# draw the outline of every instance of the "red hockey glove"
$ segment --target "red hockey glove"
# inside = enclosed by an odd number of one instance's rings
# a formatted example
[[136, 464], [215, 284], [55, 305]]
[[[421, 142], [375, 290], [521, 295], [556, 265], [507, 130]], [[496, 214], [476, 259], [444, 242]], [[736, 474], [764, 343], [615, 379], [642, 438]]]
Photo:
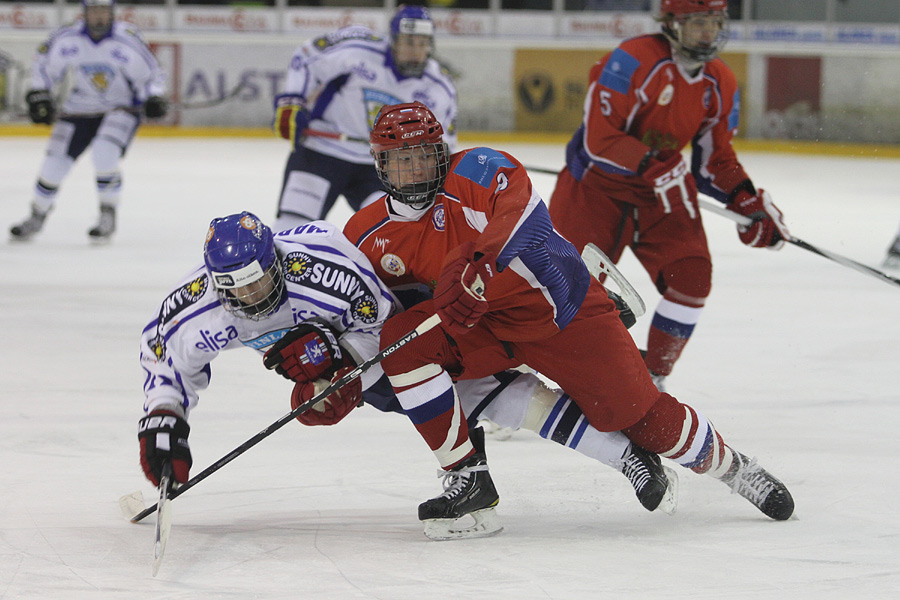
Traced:
[[784, 245], [784, 241], [790, 239], [790, 234], [783, 220], [783, 214], [773, 203], [770, 195], [764, 189], [759, 189], [755, 195], [743, 188], [735, 196], [731, 204], [726, 207], [738, 214], [754, 219], [754, 223], [747, 227], [737, 226], [740, 239], [745, 244], [752, 247], [765, 247], [775, 250], [779, 249]]
[[[338, 423], [362, 401], [362, 380], [358, 377], [295, 418], [303, 424], [308, 426], [331, 425]], [[291, 394], [291, 404], [292, 410], [308, 401], [327, 387], [332, 382], [337, 380], [355, 368], [354, 366], [347, 366], [337, 371], [330, 382], [324, 379], [320, 379], [316, 381], [296, 384]]]
[[697, 188], [693, 177], [681, 153], [675, 150], [662, 150], [649, 160], [648, 165], [638, 174], [653, 187], [654, 193], [663, 206], [666, 213], [671, 213], [673, 207], [683, 203], [693, 218], [695, 211], [692, 201], [697, 197]]
[[273, 122], [273, 129], [276, 135], [291, 141], [293, 148], [304, 138], [303, 132], [307, 127], [310, 121], [310, 114], [304, 106], [304, 101], [300, 96], [293, 94], [280, 94], [275, 97], [275, 114]]
[[275, 371], [284, 377], [298, 383], [306, 383], [322, 378], [330, 378], [335, 371], [344, 365], [344, 356], [335, 334], [325, 323], [312, 321], [307, 321], [292, 328], [265, 353], [263, 360], [265, 368]]
[[488, 254], [475, 253], [473, 242], [467, 242], [450, 252], [446, 258], [433, 297], [435, 308], [443, 323], [451, 334], [462, 335], [475, 325], [488, 309], [488, 303], [483, 296], [486, 286], [496, 273], [495, 257]]
[[174, 478], [178, 483], [186, 483], [189, 478], [189, 470], [192, 464], [192, 458], [187, 438], [191, 429], [184, 418], [169, 410], [156, 410], [139, 420], [139, 437], [141, 466], [146, 476], [155, 486], [159, 486], [163, 467], [167, 462], [171, 465]]

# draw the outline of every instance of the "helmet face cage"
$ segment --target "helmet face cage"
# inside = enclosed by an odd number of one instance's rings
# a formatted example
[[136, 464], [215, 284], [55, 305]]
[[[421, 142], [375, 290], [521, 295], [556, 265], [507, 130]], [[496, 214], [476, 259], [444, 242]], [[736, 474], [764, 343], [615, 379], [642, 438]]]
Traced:
[[95, 40], [99, 40], [108, 34], [112, 28], [114, 17], [115, 4], [114, 0], [82, 0], [84, 21], [90, 37]]
[[409, 6], [401, 5], [390, 22], [391, 48], [392, 57], [396, 68], [401, 75], [409, 77], [421, 77], [434, 47], [434, 24], [427, 9], [423, 6]]
[[389, 195], [402, 203], [418, 208], [425, 207], [434, 200], [446, 177], [449, 161], [447, 146], [442, 142], [436, 143], [424, 143], [416, 146], [386, 149], [375, 154], [376, 170]]
[[276, 311], [285, 298], [285, 284], [280, 262], [274, 247], [274, 240], [271, 230], [250, 212], [242, 213], [212, 220], [204, 248], [205, 264], [210, 274], [212, 283], [222, 305], [229, 312], [239, 317], [254, 320], [264, 319]]
[[215, 287], [219, 300], [225, 309], [236, 316], [250, 320], [258, 321], [266, 318], [275, 312], [281, 304], [285, 289], [284, 278], [277, 260], [274, 264], [264, 271], [262, 276], [252, 283], [235, 288], [223, 288]]
[[663, 26], [663, 31], [680, 54], [691, 61], [708, 62], [714, 59], [727, 43], [729, 32], [729, 23], [727, 13], [727, 2], [723, 0], [663, 0], [661, 7]]
[[419, 102], [415, 102], [383, 107], [370, 134], [371, 152], [373, 156], [377, 173], [388, 193], [399, 202], [417, 207], [422, 207], [432, 202], [445, 181], [449, 163], [449, 152], [442, 138], [443, 128], [434, 115], [425, 105]]

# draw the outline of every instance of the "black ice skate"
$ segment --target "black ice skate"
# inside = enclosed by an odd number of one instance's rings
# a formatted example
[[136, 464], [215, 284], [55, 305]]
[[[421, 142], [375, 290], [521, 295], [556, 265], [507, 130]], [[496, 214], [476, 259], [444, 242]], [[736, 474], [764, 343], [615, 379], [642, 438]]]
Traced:
[[[419, 505], [418, 518], [423, 521], [425, 535], [431, 539], [439, 541], [455, 539], [485, 537], [497, 534], [503, 529], [493, 508], [499, 503], [499, 497], [489, 473], [484, 450], [484, 431], [480, 428], [469, 431], [476, 453], [463, 461], [450, 471], [440, 471], [438, 476], [443, 477], [444, 493]], [[475, 523], [468, 525], [458, 525], [457, 520], [464, 517], [471, 517]]]
[[33, 209], [31, 215], [21, 223], [10, 228], [11, 237], [15, 240], [26, 241], [30, 239], [42, 229], [46, 217], [46, 213], [42, 214]]
[[116, 209], [112, 206], [102, 205], [100, 209], [100, 215], [98, 223], [94, 227], [89, 230], [88, 234], [92, 240], [99, 241], [105, 241], [109, 239], [115, 231], [116, 225]]
[[732, 465], [721, 480], [732, 488], [732, 493], [737, 493], [748, 500], [769, 517], [776, 520], [787, 520], [794, 512], [794, 503], [791, 495], [784, 484], [756, 463], [756, 459], [751, 459], [732, 449], [734, 456]]
[[678, 476], [673, 470], [663, 466], [658, 455], [632, 444], [619, 464], [620, 471], [626, 476], [633, 487], [640, 502], [647, 510], [652, 511], [659, 509], [667, 514], [674, 514], [677, 504]]

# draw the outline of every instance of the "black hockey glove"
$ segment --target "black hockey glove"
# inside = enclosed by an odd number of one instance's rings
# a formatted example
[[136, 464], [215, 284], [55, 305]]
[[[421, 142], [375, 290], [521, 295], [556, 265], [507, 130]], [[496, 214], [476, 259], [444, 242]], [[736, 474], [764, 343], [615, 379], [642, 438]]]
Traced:
[[333, 330], [326, 324], [313, 321], [307, 321], [292, 328], [264, 354], [264, 366], [297, 383], [313, 382], [319, 379], [330, 379], [338, 369], [345, 365], [342, 349]]
[[145, 101], [144, 110], [146, 117], [153, 119], [164, 117], [168, 111], [168, 103], [166, 99], [160, 96], [151, 96]]
[[185, 419], [172, 411], [164, 410], [156, 410], [139, 420], [138, 441], [139, 439], [141, 466], [146, 476], [155, 486], [159, 486], [161, 475], [165, 464], [170, 463], [175, 480], [180, 483], [186, 483], [189, 478], [189, 470], [192, 464], [192, 459], [188, 441], [190, 427]]
[[632, 310], [620, 295], [607, 288], [606, 291], [609, 298], [614, 302], [619, 313], [620, 319], [627, 329], [629, 329], [635, 324], [637, 319]]
[[27, 92], [25, 99], [28, 105], [29, 117], [34, 124], [51, 124], [55, 121], [56, 113], [53, 98], [48, 90], [31, 90]]

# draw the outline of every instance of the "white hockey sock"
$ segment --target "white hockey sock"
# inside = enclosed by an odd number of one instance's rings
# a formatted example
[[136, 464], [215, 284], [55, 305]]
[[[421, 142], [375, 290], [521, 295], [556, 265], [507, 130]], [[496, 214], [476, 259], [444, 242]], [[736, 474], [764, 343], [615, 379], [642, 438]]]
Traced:
[[628, 449], [630, 442], [626, 436], [620, 432], [602, 432], [591, 426], [581, 410], [569, 396], [559, 391], [539, 385], [533, 394], [522, 427], [534, 431], [544, 438], [549, 439], [618, 470], [620, 461]]

